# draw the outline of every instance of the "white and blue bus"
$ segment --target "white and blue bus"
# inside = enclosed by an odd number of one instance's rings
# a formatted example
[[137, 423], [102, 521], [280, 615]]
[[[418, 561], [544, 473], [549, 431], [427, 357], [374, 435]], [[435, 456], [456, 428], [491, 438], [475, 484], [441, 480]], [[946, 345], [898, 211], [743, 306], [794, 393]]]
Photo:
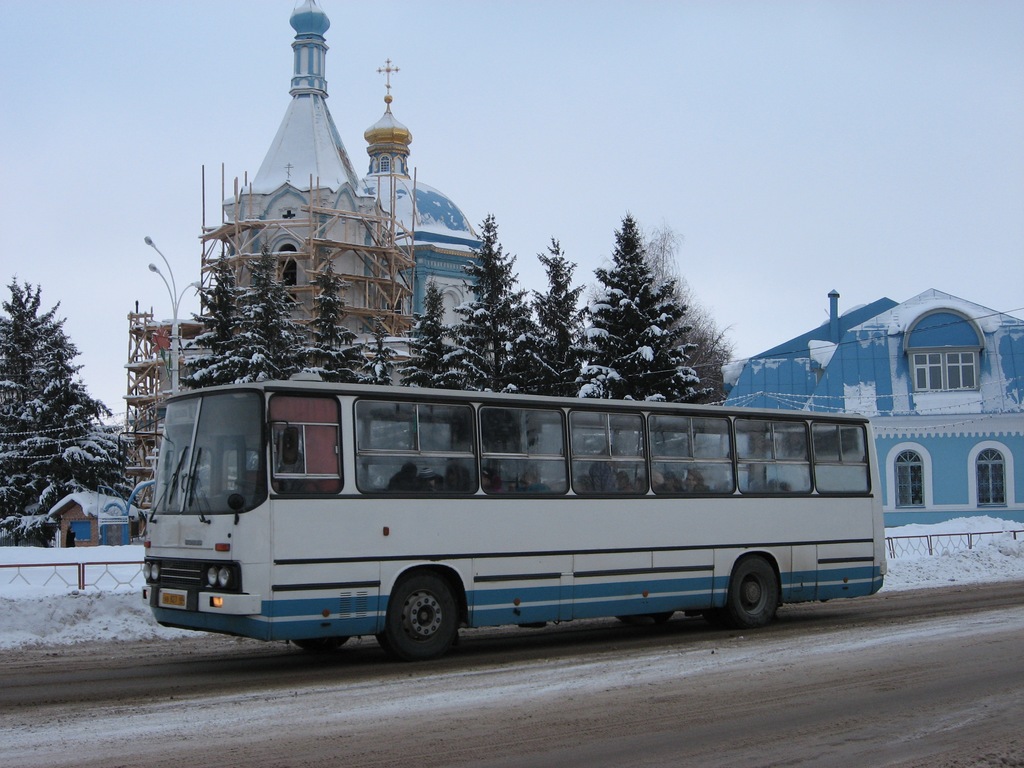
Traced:
[[743, 629], [771, 622], [780, 604], [869, 595], [880, 589], [886, 568], [880, 488], [867, 419], [851, 416], [623, 401], [556, 398], [298, 381], [275, 381], [198, 390], [169, 399], [146, 538], [145, 597], [161, 625], [290, 642], [309, 649], [334, 647], [352, 636], [374, 635], [389, 655], [406, 661], [440, 656], [451, 646], [461, 627], [532, 625], [597, 617], [650, 617], [660, 622], [681, 611]]

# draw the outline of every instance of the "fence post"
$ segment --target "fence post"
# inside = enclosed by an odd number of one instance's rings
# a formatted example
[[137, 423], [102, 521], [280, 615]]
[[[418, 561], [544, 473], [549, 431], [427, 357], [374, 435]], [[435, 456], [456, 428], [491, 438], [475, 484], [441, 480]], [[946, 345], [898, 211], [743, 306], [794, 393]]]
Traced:
[[78, 587], [80, 591], [84, 591], [85, 587], [85, 563], [81, 561], [78, 565]]

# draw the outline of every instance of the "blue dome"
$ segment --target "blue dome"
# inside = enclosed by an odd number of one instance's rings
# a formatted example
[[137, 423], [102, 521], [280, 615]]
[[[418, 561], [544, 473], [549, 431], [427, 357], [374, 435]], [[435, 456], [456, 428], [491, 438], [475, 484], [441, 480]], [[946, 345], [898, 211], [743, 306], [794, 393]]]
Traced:
[[291, 16], [290, 23], [298, 35], [312, 35], [323, 36], [330, 26], [330, 21], [326, 14], [320, 9], [315, 0], [307, 0], [300, 6], [296, 7]]

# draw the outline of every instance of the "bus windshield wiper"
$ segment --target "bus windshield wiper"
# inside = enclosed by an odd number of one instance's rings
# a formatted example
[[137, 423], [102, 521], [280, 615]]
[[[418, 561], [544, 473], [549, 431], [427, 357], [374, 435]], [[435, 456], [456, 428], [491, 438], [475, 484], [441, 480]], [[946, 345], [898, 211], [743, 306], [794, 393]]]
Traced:
[[[202, 447], [198, 447], [196, 453], [195, 459], [193, 462], [193, 471], [186, 475], [185, 497], [185, 508], [191, 510], [194, 505], [196, 490], [198, 486], [198, 479], [199, 465], [202, 452]], [[196, 510], [200, 521], [207, 524], [212, 522], [205, 516], [200, 508]]]

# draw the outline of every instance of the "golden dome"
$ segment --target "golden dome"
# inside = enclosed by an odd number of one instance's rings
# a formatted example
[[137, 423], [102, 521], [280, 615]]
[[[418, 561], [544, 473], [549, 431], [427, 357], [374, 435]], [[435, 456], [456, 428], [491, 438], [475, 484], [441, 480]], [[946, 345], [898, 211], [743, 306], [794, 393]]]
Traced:
[[386, 147], [395, 148], [407, 148], [412, 140], [411, 131], [393, 116], [390, 105], [393, 97], [389, 94], [385, 96], [386, 109], [384, 115], [374, 124], [364, 132], [364, 137], [370, 146], [370, 151], [380, 150]]

